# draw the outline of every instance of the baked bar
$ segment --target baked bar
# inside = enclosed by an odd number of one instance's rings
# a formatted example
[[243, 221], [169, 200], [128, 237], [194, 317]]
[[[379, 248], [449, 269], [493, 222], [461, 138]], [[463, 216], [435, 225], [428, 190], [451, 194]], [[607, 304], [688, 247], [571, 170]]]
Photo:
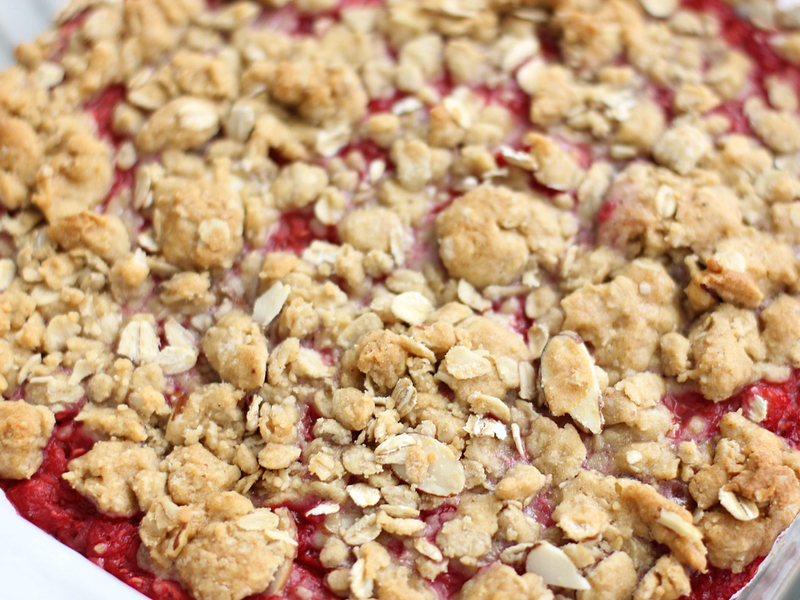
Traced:
[[800, 12], [779, 0], [422, 0], [352, 1], [76, 0], [61, 13], [56, 28], [17, 50], [18, 65], [0, 74], [0, 485], [22, 515], [153, 599], [239, 600], [248, 597], [438, 600], [675, 600], [680, 597], [728, 599], [750, 579], [776, 539], [800, 511], [800, 310], [797, 245], [800, 241]]

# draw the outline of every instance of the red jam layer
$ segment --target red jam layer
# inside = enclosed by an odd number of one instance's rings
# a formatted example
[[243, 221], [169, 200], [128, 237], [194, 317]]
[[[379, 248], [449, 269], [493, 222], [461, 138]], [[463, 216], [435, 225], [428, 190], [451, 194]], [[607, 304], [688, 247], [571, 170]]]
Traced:
[[338, 235], [335, 227], [323, 225], [316, 220], [311, 209], [303, 209], [282, 214], [268, 243], [267, 250], [271, 252], [276, 251], [286, 251], [299, 254], [315, 240], [320, 240], [332, 243], [338, 243]]
[[[778, 383], [760, 382], [748, 385], [727, 401], [712, 404], [696, 392], [687, 392], [680, 394], [668, 394], [663, 401], [675, 416], [676, 428], [674, 436], [677, 440], [692, 439], [697, 441], [708, 439], [719, 433], [719, 422], [724, 414], [741, 409], [746, 413], [758, 396], [767, 402], [767, 416], [759, 425], [783, 438], [796, 448], [800, 447], [800, 370], [795, 370], [785, 382]], [[699, 432], [691, 429], [690, 422], [695, 418], [703, 419], [704, 429]]]

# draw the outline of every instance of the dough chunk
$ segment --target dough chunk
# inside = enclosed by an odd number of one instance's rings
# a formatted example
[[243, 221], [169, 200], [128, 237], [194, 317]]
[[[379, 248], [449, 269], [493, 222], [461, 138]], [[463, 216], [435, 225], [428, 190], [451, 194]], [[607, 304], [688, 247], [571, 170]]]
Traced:
[[55, 423], [54, 415], [48, 408], [41, 406], [33, 406], [23, 401], [0, 401], [0, 478], [15, 479], [29, 479], [43, 463], [43, 450], [49, 438]]
[[217, 324], [207, 331], [202, 342], [202, 348], [211, 365], [223, 380], [242, 390], [254, 390], [265, 382], [268, 356], [267, 342], [258, 324], [250, 317], [239, 311], [233, 311], [220, 319]]
[[157, 195], [154, 223], [157, 238], [163, 257], [178, 268], [191, 269], [230, 268], [242, 247], [244, 216], [243, 204], [239, 195], [221, 185], [184, 182], [177, 183], [174, 189], [167, 189]]
[[131, 517], [139, 511], [139, 506], [132, 487], [133, 480], [140, 472], [157, 470], [158, 458], [155, 450], [149, 447], [142, 447], [130, 441], [100, 441], [85, 455], [71, 461], [68, 466], [69, 470], [62, 476], [73, 488], [95, 501], [99, 509], [107, 514]]
[[466, 280], [479, 289], [493, 284], [505, 285], [519, 279], [528, 262], [528, 257], [532, 253], [537, 262], [546, 268], [553, 268], [564, 251], [571, 236], [571, 216], [565, 215], [550, 205], [527, 195], [488, 185], [484, 185], [458, 198], [437, 217], [436, 224], [440, 256], [451, 277]]

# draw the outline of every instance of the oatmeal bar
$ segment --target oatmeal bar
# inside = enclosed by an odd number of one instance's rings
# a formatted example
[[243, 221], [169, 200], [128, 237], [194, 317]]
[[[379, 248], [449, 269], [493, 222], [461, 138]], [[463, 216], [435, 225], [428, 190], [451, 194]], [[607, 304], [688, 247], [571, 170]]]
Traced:
[[330, 599], [379, 600], [626, 600], [729, 599], [746, 584], [800, 508], [800, 11], [780, 1], [662, 0], [72, 0], [49, 32], [17, 49], [17, 64], [0, 75], [0, 485], [20, 514], [154, 600]]

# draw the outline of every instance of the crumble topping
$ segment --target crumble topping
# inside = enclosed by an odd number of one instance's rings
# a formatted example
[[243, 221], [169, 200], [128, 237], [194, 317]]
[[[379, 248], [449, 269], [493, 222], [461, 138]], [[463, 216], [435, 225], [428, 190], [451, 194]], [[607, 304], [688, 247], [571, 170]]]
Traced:
[[[401, 0], [384, 3], [76, 0], [61, 14], [59, 29], [17, 49], [18, 64], [0, 75], [0, 143], [0, 478], [34, 478], [53, 430], [68, 421], [96, 442], [86, 453], [70, 455], [62, 478], [105, 513], [139, 520], [140, 566], [179, 583], [199, 599], [230, 600], [292, 588], [299, 597], [328, 592], [358, 599], [623, 598], [677, 600], [709, 566], [739, 573], [768, 550], [800, 511], [800, 456], [776, 424], [774, 395], [756, 393], [758, 381], [788, 382], [800, 364], [798, 103], [790, 69], [799, 59], [795, 17], [769, 2], [713, 10], [694, 2], [616, 0], [548, 3]], [[774, 59], [769, 72], [722, 29], [729, 11], [752, 16]], [[312, 563], [318, 587], [291, 577]]]
[[29, 405], [25, 403], [2, 401], [0, 405], [0, 448], [3, 458], [0, 474], [3, 478], [18, 479], [29, 478], [40, 466], [43, 458], [41, 452], [50, 436], [55, 422], [52, 412], [46, 407]]
[[141, 473], [157, 469], [159, 458], [155, 450], [149, 447], [142, 447], [130, 441], [100, 441], [88, 453], [70, 462], [69, 470], [64, 476], [77, 490], [93, 499], [101, 510], [111, 514], [123, 516], [132, 516], [137, 513], [139, 508], [132, 485], [134, 478]]

